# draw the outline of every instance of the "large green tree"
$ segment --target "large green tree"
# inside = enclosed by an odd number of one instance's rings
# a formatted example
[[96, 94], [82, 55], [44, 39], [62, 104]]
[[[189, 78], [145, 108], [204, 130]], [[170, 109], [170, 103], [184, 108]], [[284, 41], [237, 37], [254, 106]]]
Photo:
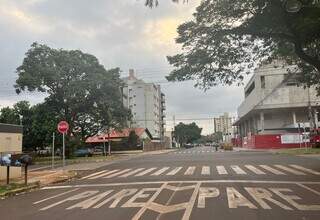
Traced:
[[122, 127], [130, 117], [130, 111], [123, 106], [121, 89], [123, 85], [120, 79], [120, 72], [119, 68], [107, 70], [99, 62], [97, 58], [92, 55], [84, 53], [78, 50], [72, 50], [54, 49], [42, 44], [33, 43], [26, 55], [21, 66], [17, 68], [18, 78], [15, 86], [17, 93], [27, 90], [32, 92], [36, 91], [45, 93], [49, 96], [44, 100], [46, 104], [52, 107], [56, 115], [62, 120], [66, 120], [70, 125], [69, 135], [73, 137], [79, 137], [83, 140], [107, 128]]
[[[235, 82], [240, 83], [245, 75], [252, 72], [256, 65], [262, 62], [270, 62], [276, 59], [281, 59], [290, 64], [294, 63], [297, 67], [292, 73], [298, 73], [300, 80], [308, 85], [317, 85], [320, 91], [320, 1], [309, 0], [207, 0], [203, 0], [194, 14], [194, 19], [179, 26], [176, 42], [182, 46], [182, 53], [168, 57], [168, 60], [175, 68], [167, 78], [171, 81], [180, 81], [193, 79], [197, 81], [196, 85], [205, 89], [218, 84], [225, 84], [229, 85]], [[296, 1], [302, 4], [302, 8], [298, 12], [289, 13], [284, 4]]]
[[202, 128], [199, 128], [196, 123], [192, 122], [194, 123], [188, 124], [180, 123], [176, 126], [175, 127], [175, 132], [174, 132], [176, 140], [181, 144], [190, 143], [191, 143], [201, 138], [201, 136]]

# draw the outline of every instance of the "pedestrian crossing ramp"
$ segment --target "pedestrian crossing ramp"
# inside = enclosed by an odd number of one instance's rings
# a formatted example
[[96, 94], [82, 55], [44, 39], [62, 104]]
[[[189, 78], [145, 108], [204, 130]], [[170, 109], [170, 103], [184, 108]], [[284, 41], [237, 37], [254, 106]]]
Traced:
[[165, 176], [169, 177], [172, 176], [189, 176], [200, 175], [202, 176], [219, 175], [223, 176], [228, 175], [237, 175], [241, 176], [250, 175], [271, 175], [282, 176], [291, 175], [302, 176], [311, 175], [316, 176], [320, 175], [320, 172], [316, 170], [307, 168], [306, 167], [294, 164], [286, 165], [277, 164], [271, 165], [252, 165], [248, 164], [246, 165], [233, 165], [227, 166], [223, 165], [211, 166], [206, 165], [202, 166], [187, 166], [185, 167], [181, 166], [177, 167], [162, 167], [140, 168], [115, 169], [105, 170], [99, 171], [83, 177], [80, 179], [84, 180], [107, 179], [119, 178], [136, 177], [136, 178], [150, 176], [150, 177]]

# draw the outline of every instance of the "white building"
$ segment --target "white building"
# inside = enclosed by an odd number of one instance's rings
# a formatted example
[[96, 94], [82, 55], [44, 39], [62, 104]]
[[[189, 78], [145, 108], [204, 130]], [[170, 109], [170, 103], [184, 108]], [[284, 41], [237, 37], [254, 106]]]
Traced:
[[[272, 134], [295, 133], [300, 125], [309, 128], [310, 126], [310, 117], [314, 124], [318, 124], [319, 122], [320, 97], [318, 97], [314, 88], [306, 89], [301, 86], [299, 88], [295, 79], [287, 72], [288, 68], [294, 68], [294, 66], [283, 66], [281, 62], [276, 62], [271, 64], [265, 65], [257, 69], [251, 79], [245, 87], [244, 92], [245, 99], [238, 109], [238, 119], [235, 123], [238, 127], [240, 136], [243, 137], [259, 134]], [[311, 111], [309, 111], [309, 102], [311, 107]]]
[[155, 139], [163, 140], [164, 135], [165, 117], [165, 95], [161, 91], [160, 85], [156, 85], [152, 83], [146, 83], [142, 80], [136, 78], [134, 74], [134, 70], [129, 70], [129, 76], [123, 79], [125, 83], [125, 87], [123, 89], [124, 101], [124, 105], [131, 110], [133, 118], [131, 123], [129, 127], [140, 127], [147, 128]]

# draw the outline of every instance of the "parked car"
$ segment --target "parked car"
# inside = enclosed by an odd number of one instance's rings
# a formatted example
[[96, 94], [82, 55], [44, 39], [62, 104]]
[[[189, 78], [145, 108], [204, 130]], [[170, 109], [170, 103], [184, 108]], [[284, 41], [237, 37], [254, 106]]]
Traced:
[[103, 155], [104, 153], [104, 147], [102, 146], [97, 146], [92, 149], [92, 154], [95, 155]]
[[184, 144], [184, 146], [186, 149], [193, 148], [195, 146], [193, 144], [189, 143], [188, 144]]
[[79, 157], [91, 157], [93, 154], [92, 150], [88, 148], [79, 148], [81, 149], [77, 149], [74, 153], [74, 156]]

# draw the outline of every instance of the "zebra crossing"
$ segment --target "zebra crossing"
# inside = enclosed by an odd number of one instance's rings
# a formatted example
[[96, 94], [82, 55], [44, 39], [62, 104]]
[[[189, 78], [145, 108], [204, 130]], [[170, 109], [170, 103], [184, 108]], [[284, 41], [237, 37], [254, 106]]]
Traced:
[[[211, 153], [215, 153], [218, 151], [216, 151], [212, 149], [213, 150], [185, 150], [173, 152], [172, 154], [177, 154], [175, 155], [179, 154], [181, 155], [190, 154], [204, 154]], [[220, 150], [219, 150], [218, 152], [223, 152]]]
[[216, 175], [237, 175], [241, 176], [248, 175], [294, 175], [300, 176], [311, 175], [320, 175], [319, 171], [314, 170], [298, 165], [294, 164], [284, 165], [277, 164], [271, 165], [255, 165], [247, 164], [245, 165], [233, 165], [227, 166], [223, 165], [211, 166], [206, 165], [202, 166], [172, 167], [162, 167], [140, 168], [115, 169], [111, 170], [107, 170], [99, 171], [83, 177], [80, 179], [86, 179], [90, 180], [101, 179], [122, 178], [131, 177], [159, 176], [174, 176], [178, 175], [187, 176], [199, 175], [203, 176]]

